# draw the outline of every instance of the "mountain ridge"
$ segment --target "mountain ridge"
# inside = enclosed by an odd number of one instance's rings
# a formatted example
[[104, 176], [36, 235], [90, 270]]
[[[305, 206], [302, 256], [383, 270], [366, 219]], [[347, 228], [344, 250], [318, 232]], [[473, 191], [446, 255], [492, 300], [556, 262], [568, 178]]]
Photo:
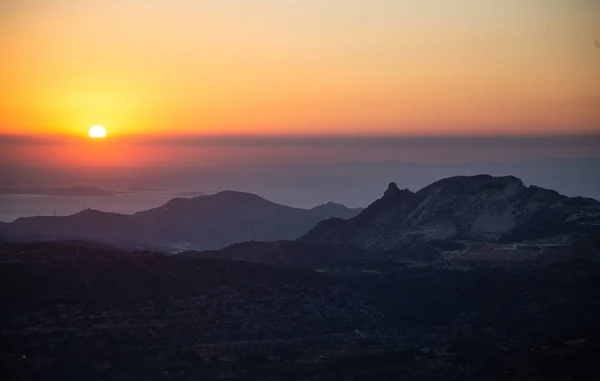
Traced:
[[156, 208], [128, 215], [87, 209], [73, 215], [61, 217], [45, 216], [20, 218], [11, 223], [0, 225], [0, 236], [7, 238], [21, 238], [29, 236], [50, 239], [89, 239], [110, 242], [136, 242], [144, 245], [163, 246], [179, 252], [181, 248], [190, 249], [215, 249], [227, 246], [233, 243], [251, 240], [273, 241], [287, 239], [296, 239], [321, 220], [334, 216], [349, 218], [362, 210], [343, 207], [332, 208], [326, 205], [309, 209], [296, 208], [278, 204], [251, 193], [232, 191], [224, 191], [215, 194], [190, 198], [175, 198]]
[[436, 239], [459, 239], [492, 242], [545, 238], [562, 234], [570, 234], [596, 228], [600, 219], [600, 202], [589, 198], [564, 196], [555, 191], [533, 186], [525, 186], [521, 180], [513, 176], [494, 177], [485, 175], [451, 177], [439, 180], [414, 193], [407, 190], [401, 191], [394, 183], [390, 184], [383, 197], [374, 202], [358, 215], [345, 221], [331, 219], [320, 223], [298, 240], [323, 244], [352, 244], [359, 247], [373, 249], [392, 249], [405, 247], [413, 243]]

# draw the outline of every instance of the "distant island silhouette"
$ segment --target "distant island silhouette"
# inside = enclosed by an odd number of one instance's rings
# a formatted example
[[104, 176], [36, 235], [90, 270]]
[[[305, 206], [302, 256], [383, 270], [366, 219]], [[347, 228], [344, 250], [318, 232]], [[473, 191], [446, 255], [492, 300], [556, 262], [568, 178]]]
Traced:
[[75, 197], [90, 196], [116, 196], [118, 192], [111, 191], [93, 187], [78, 187], [56, 188], [46, 188], [24, 187], [0, 187], [0, 195], [34, 195], [57, 196], [71, 196]]

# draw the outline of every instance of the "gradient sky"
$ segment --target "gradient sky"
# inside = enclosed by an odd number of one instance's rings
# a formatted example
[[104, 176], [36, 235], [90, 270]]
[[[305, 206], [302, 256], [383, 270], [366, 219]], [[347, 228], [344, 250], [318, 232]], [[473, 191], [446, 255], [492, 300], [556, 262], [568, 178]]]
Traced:
[[54, 0], [2, 0], [0, 10], [0, 134], [36, 134], [83, 135], [92, 124], [103, 124], [112, 136], [125, 135], [160, 136], [178, 134], [362, 135], [559, 134], [600, 133], [600, 50], [593, 45], [600, 36], [600, 1], [588, 0], [251, 0], [206, 1], [198, 0]]

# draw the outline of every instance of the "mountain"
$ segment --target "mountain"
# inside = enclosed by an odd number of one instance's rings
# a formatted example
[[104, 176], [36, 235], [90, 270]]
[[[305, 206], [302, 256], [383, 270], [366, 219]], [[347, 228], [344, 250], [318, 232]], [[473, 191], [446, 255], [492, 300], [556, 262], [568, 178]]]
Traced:
[[449, 240], [466, 240], [484, 242], [509, 242], [531, 240], [565, 239], [578, 234], [600, 234], [600, 202], [594, 199], [578, 197], [566, 197], [554, 191], [534, 186], [525, 186], [521, 180], [513, 176], [495, 177], [486, 175], [452, 177], [440, 180], [415, 193], [399, 189], [395, 183], [391, 183], [383, 196], [355, 217], [345, 220], [333, 218], [320, 223], [298, 240], [309, 243], [344, 245], [348, 244], [367, 249], [392, 249], [405, 248], [417, 243], [438, 239]]
[[351, 210], [350, 214], [354, 214], [354, 213], [358, 214], [363, 208], [358, 208], [350, 209], [343, 205], [338, 203], [332, 202], [328, 202], [328, 203], [317, 206], [311, 209], [313, 212], [324, 215], [349, 215], [348, 210]]
[[[467, 380], [593, 379], [599, 372], [600, 340], [600, 202], [591, 199], [566, 197], [550, 190], [525, 185], [515, 177], [482, 176], [445, 178], [415, 193], [391, 183], [383, 196], [361, 212], [330, 203], [308, 210], [279, 205], [252, 194], [228, 191], [190, 199], [174, 199], [158, 208], [126, 216], [89, 210], [67, 217], [35, 217], [0, 225], [4, 237], [68, 236], [72, 239], [30, 243], [0, 241], [0, 271], [2, 275], [0, 321], [0, 379], [152, 380], [156, 379], [317, 380], [378, 380], [382, 379]], [[300, 239], [238, 243], [219, 250], [187, 251], [175, 256], [146, 250], [127, 250], [106, 244], [78, 239], [92, 233], [114, 243], [141, 241], [157, 245], [192, 239], [200, 245], [218, 247], [234, 240], [289, 234], [325, 218]]]
[[350, 209], [340, 205], [331, 203], [308, 210], [277, 204], [253, 194], [233, 191], [224, 191], [216, 194], [191, 198], [176, 198], [157, 208], [128, 215], [102, 212], [88, 209], [74, 215], [63, 217], [41, 217], [21, 218], [9, 224], [0, 225], [0, 237], [24, 239], [82, 239], [103, 241], [133, 247], [143, 245], [167, 247], [172, 251], [195, 249], [216, 249], [238, 242], [255, 240], [270, 241], [296, 239], [321, 220], [333, 217], [349, 218], [359, 213], [361, 209]]

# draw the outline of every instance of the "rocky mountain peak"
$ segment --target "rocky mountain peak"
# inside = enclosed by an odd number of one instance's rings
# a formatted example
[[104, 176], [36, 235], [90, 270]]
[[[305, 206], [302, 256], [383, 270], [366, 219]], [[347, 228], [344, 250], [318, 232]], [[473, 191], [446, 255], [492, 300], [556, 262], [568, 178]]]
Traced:
[[388, 186], [388, 187], [384, 193], [384, 197], [387, 198], [399, 192], [400, 192], [400, 190], [395, 182], [390, 182]]
[[388, 199], [400, 194], [409, 195], [413, 193], [410, 190], [406, 189], [400, 189], [395, 182], [390, 182], [385, 192], [384, 191], [383, 199]]
[[527, 187], [519, 178], [512, 176], [495, 177], [487, 175], [459, 176], [439, 180], [415, 193], [406, 190], [400, 190], [394, 182], [390, 183], [383, 197], [372, 204], [359, 215], [347, 221], [339, 221], [320, 226], [300, 238], [308, 242], [346, 244], [373, 249], [399, 249], [418, 242], [425, 242], [436, 239], [474, 240], [485, 242], [494, 242], [510, 240], [539, 239], [576, 232], [590, 231], [600, 225], [600, 204], [592, 200], [566, 197], [554, 191], [533, 186]]

